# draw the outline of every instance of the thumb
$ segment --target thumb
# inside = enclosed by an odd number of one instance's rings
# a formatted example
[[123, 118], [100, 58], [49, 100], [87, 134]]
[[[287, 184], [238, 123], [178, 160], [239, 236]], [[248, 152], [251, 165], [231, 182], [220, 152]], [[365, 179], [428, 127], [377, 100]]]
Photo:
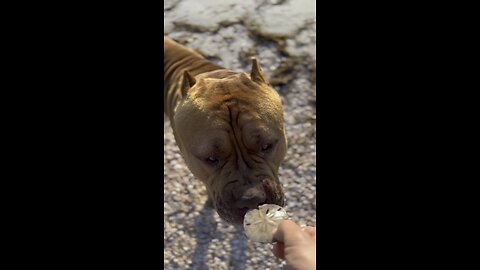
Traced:
[[286, 242], [291, 242], [297, 240], [298, 240], [299, 236], [302, 232], [302, 228], [292, 221], [290, 220], [283, 220], [285, 221], [280, 222], [278, 226], [273, 232], [273, 240], [276, 241], [285, 243]]

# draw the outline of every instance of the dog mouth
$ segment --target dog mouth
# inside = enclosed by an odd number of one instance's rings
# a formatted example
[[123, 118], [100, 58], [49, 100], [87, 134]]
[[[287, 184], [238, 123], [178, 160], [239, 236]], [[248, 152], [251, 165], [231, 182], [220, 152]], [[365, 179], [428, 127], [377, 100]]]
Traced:
[[220, 196], [215, 202], [215, 207], [217, 212], [222, 219], [227, 222], [233, 224], [243, 224], [243, 222], [245, 215], [248, 211], [256, 208], [260, 205], [267, 204], [274, 204], [279, 206], [284, 207], [285, 203], [285, 197], [281, 186], [278, 181], [265, 181], [261, 184], [265, 192], [265, 200], [254, 207], [236, 207], [236, 202], [231, 196], [227, 195]]

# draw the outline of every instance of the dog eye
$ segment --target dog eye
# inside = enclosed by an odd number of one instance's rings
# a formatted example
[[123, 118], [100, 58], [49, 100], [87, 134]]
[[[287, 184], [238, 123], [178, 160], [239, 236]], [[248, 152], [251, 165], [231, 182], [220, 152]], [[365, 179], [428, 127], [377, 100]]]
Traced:
[[265, 152], [271, 149], [272, 145], [273, 144], [263, 144], [261, 148], [262, 151]]
[[208, 164], [213, 165], [211, 166], [217, 165], [219, 160], [216, 158], [212, 156], [211, 156], [207, 158], [206, 161]]

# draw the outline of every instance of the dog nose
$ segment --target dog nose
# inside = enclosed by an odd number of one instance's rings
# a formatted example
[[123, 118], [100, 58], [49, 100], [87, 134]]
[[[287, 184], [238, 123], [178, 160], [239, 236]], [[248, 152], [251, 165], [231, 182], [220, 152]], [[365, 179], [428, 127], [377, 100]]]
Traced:
[[263, 189], [264, 188], [249, 188], [240, 196], [235, 203], [235, 206], [240, 209], [248, 208], [250, 211], [250, 209], [254, 209], [256, 208], [266, 200], [266, 195]]

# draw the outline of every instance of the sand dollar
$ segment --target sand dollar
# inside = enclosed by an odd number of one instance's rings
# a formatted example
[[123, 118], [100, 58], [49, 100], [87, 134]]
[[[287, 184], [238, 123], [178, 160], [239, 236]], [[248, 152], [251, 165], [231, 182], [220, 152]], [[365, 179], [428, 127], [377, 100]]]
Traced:
[[272, 243], [272, 232], [278, 225], [282, 220], [288, 219], [288, 215], [286, 211], [281, 207], [277, 205], [273, 204], [265, 204], [258, 207], [258, 209], [254, 209], [247, 212], [244, 218], [244, 223], [243, 223], [246, 235], [251, 241], [267, 243]]

